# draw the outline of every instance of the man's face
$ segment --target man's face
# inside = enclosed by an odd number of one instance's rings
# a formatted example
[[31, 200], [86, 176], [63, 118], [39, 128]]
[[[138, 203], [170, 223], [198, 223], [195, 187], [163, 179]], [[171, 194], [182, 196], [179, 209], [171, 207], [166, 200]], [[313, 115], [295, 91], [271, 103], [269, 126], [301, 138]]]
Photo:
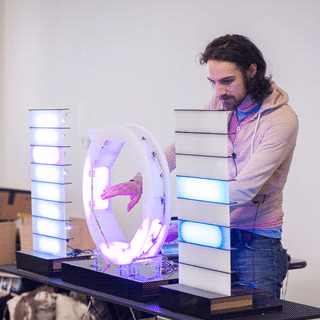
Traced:
[[215, 90], [217, 97], [222, 101], [223, 105], [226, 110], [233, 110], [238, 107], [247, 95], [245, 80], [241, 71], [235, 63], [223, 61], [212, 60], [208, 60], [207, 64], [208, 70], [208, 79], [212, 84]]

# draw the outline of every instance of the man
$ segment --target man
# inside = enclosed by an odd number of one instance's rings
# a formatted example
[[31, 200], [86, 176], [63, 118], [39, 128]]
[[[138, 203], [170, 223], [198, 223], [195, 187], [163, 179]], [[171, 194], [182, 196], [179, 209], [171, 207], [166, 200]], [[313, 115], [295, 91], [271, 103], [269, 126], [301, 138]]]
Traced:
[[[281, 239], [283, 218], [282, 203], [282, 193], [288, 174], [296, 141], [298, 126], [298, 121], [296, 115], [288, 105], [288, 95], [266, 76], [266, 64], [260, 50], [246, 37], [239, 35], [227, 35], [216, 39], [209, 43], [200, 59], [200, 64], [207, 64], [208, 72], [208, 79], [213, 86], [215, 94], [205, 106], [205, 109], [231, 110], [228, 124], [230, 136], [228, 148], [229, 160], [230, 201], [236, 204], [230, 208], [231, 234], [232, 247], [237, 248], [232, 253], [232, 269], [234, 273], [233, 282], [246, 283], [251, 283], [255, 286], [267, 290], [276, 297], [280, 297], [280, 290], [288, 268], [288, 259], [286, 251], [282, 248]], [[128, 211], [139, 201], [142, 190], [142, 177], [138, 174], [129, 182], [112, 187], [104, 191], [101, 196], [105, 199], [118, 195], [130, 195]], [[165, 151], [170, 170], [175, 169], [175, 151], [174, 144], [170, 144]]]

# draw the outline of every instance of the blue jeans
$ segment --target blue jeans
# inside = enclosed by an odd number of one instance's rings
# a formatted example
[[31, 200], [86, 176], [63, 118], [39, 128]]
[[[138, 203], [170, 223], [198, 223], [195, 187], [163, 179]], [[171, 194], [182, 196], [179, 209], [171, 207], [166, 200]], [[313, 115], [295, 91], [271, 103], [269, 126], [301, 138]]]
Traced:
[[285, 278], [289, 265], [287, 252], [282, 246], [280, 239], [276, 239], [260, 236], [249, 232], [245, 232], [235, 229], [231, 229], [231, 247], [236, 249], [231, 252], [231, 268], [234, 273], [232, 276], [232, 282], [237, 282], [246, 284], [251, 283], [257, 287], [266, 290], [272, 295], [279, 298], [283, 280]]

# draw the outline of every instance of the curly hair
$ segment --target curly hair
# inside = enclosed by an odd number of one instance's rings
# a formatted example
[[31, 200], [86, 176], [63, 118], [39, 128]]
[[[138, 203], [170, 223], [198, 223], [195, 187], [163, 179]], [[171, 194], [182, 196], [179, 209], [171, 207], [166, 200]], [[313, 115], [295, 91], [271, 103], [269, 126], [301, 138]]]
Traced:
[[[231, 35], [229, 34], [215, 39], [207, 45], [204, 53], [200, 54], [200, 64], [205, 64], [210, 60], [225, 61], [235, 63], [242, 73], [244, 77], [247, 91], [256, 102], [262, 102], [271, 92], [271, 75], [266, 76], [266, 63], [260, 50], [245, 36], [235, 34]], [[255, 76], [251, 79], [247, 79], [246, 72], [252, 64], [257, 64], [257, 71]]]

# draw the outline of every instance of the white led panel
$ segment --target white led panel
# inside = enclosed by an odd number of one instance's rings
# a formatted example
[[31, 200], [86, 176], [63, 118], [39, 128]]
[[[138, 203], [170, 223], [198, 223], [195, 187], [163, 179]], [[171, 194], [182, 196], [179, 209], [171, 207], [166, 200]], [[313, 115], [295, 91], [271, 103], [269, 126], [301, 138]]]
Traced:
[[214, 270], [218, 271], [231, 273], [231, 261], [230, 252], [226, 250], [220, 250], [204, 246], [197, 245], [188, 243], [180, 242], [179, 245], [179, 262], [182, 263]]
[[30, 144], [33, 145], [54, 146], [62, 146], [63, 144], [63, 140], [64, 136], [63, 131], [62, 129], [48, 128], [30, 128]]
[[178, 176], [189, 176], [215, 179], [222, 180], [228, 180], [228, 158], [212, 157], [196, 156], [188, 155], [184, 155], [176, 154], [176, 168]]
[[39, 164], [38, 164], [31, 163], [31, 180], [42, 181], [50, 182], [55, 183], [64, 183], [65, 181], [66, 170], [65, 166]]
[[65, 114], [68, 109], [33, 109], [29, 110], [29, 122], [30, 128], [36, 127], [41, 128], [60, 128], [64, 126]]
[[53, 219], [61, 220], [65, 219], [65, 203], [35, 199], [32, 199], [32, 213], [34, 216], [38, 216]]
[[33, 232], [39, 234], [57, 238], [66, 239], [66, 221], [55, 220], [33, 216]]
[[228, 135], [222, 134], [204, 134], [196, 133], [198, 134], [188, 133], [182, 133], [176, 132], [175, 136], [176, 138], [176, 154], [189, 154], [196, 155], [213, 156], [228, 157], [228, 153], [227, 144], [229, 138]]
[[66, 198], [65, 197], [65, 185], [63, 184], [57, 184], [42, 182], [35, 181], [31, 181], [31, 188], [32, 198], [55, 201], [60, 202], [65, 202]]
[[33, 234], [33, 250], [49, 254], [56, 256], [66, 256], [66, 240], [35, 234]]
[[184, 199], [177, 199], [178, 217], [179, 219], [199, 222], [213, 224], [222, 226], [226, 226], [226, 227], [230, 225], [230, 210], [229, 205], [222, 204], [218, 203], [213, 203], [200, 201], [196, 201]]
[[176, 131], [191, 132], [196, 132], [219, 133], [228, 133], [228, 117], [229, 111], [213, 110], [202, 110], [175, 110]]
[[179, 266], [179, 283], [183, 285], [194, 287], [200, 289], [218, 293], [223, 294], [229, 296], [231, 295], [231, 274], [213, 271], [212, 270], [193, 266], [180, 263]]

